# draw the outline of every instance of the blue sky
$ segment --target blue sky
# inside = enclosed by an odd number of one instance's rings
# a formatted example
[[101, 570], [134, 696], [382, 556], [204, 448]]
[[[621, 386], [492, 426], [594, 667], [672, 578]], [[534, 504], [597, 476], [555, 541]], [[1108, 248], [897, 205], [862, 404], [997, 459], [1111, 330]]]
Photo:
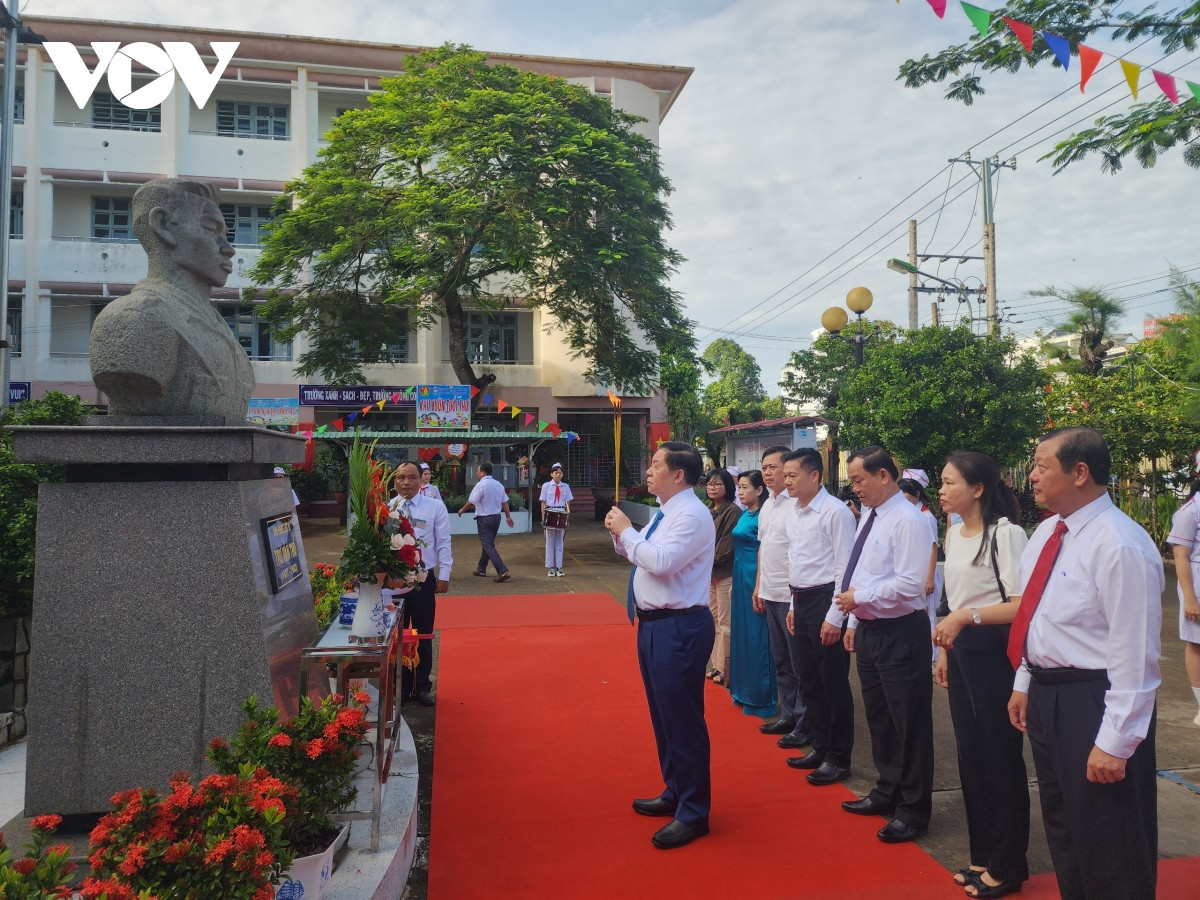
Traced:
[[[940, 21], [923, 0], [842, 0], [614, 0], [610, 2], [467, 0], [369, 2], [364, 0], [181, 4], [174, 0], [124, 0], [110, 15], [121, 20], [412, 44], [466, 43], [483, 50], [692, 66], [696, 71], [661, 127], [664, 168], [674, 184], [672, 244], [688, 259], [675, 280], [702, 344], [730, 336], [758, 358], [770, 393], [791, 350], [807, 345], [825, 307], [840, 304], [849, 288], [864, 284], [876, 295], [873, 315], [907, 323], [906, 278], [884, 268], [889, 256], [907, 256], [907, 220], [918, 218], [919, 251], [980, 255], [982, 227], [977, 181], [965, 165], [947, 165], [952, 156], [1017, 158], [1017, 169], [1000, 174], [995, 211], [1000, 305], [1019, 321], [1005, 324], [1022, 338], [1059, 320], [1062, 305], [1026, 298], [1027, 291], [1047, 285], [1103, 285], [1130, 304], [1124, 327], [1140, 335], [1142, 318], [1173, 309], [1163, 289], [1169, 263], [1200, 273], [1200, 254], [1187, 215], [1200, 173], [1185, 167], [1176, 151], [1149, 171], [1131, 164], [1118, 176], [1103, 175], [1095, 162], [1078, 163], [1058, 176], [1039, 157], [1073, 128], [1087, 127], [1098, 115], [1120, 113], [1132, 102], [1116, 63], [1108, 56], [1081, 96], [1076, 73], [1043, 67], [985, 79], [988, 93], [969, 108], [944, 100], [939, 85], [910, 91], [895, 79], [902, 61], [968, 39], [973, 28], [955, 3]], [[1141, 99], [1158, 97], [1149, 70], [1152, 65], [1200, 82], [1200, 68], [1187, 55], [1160, 62], [1156, 45], [1119, 46], [1125, 58], [1144, 65]], [[96, 4], [74, 0], [28, 0], [22, 14], [95, 18]], [[982, 264], [931, 261], [925, 268], [976, 287], [982, 282]], [[953, 296], [941, 306], [944, 321], [963, 311]], [[930, 321], [930, 295], [921, 295], [921, 323]]]

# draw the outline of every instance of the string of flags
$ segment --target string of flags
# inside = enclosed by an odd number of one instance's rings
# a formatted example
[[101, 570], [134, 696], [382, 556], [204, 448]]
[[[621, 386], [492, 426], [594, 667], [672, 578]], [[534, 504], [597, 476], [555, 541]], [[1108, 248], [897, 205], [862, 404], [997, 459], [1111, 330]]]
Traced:
[[[1144, 66], [1079, 43], [1078, 50], [1081, 94], [1104, 55], [1114, 56], [1119, 62], [1134, 100], [1138, 99], [1138, 82]], [[1065, 71], [1069, 71], [1072, 55], [1069, 39], [1044, 30], [1037, 30]], [[964, 13], [981, 35], [986, 36], [991, 25], [994, 12], [959, 0]], [[1154, 79], [1163, 94], [1175, 105], [1180, 104], [1180, 93], [1176, 78], [1168, 73], [1155, 69], [1150, 69]], [[1032, 26], [1004, 15], [1003, 20], [1028, 53], [1032, 51], [1035, 31]], [[949, 0], [926, 0], [938, 18], [945, 18]], [[1186, 87], [1200, 104], [1200, 84], [1184, 80]]]
[[[382, 411], [387, 404], [398, 404], [402, 398], [412, 399], [416, 386], [412, 385], [402, 392], [395, 392], [391, 396], [365, 406], [329, 424], [299, 431], [299, 435], [311, 441], [314, 435], [322, 435], [328, 432], [345, 432], [347, 427], [354, 424], [357, 420], [377, 411]], [[564, 438], [568, 444], [579, 439], [579, 435], [572, 431], [565, 431], [558, 423], [539, 420], [536, 416], [485, 391], [482, 405], [489, 407], [495, 402], [499, 413], [509, 410], [511, 419], [523, 414], [525, 427], [532, 427], [536, 422], [538, 434], [543, 432], [553, 435], [554, 439]], [[480, 388], [472, 386], [469, 394], [473, 400], [480, 392]], [[442, 436], [455, 436], [457, 433], [445, 432]], [[430, 431], [431, 441], [439, 436]]]

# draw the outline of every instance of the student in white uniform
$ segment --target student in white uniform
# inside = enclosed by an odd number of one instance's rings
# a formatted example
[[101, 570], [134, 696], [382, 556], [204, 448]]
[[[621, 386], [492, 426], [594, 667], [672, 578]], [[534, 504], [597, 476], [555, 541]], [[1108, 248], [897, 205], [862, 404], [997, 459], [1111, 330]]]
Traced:
[[[556, 462], [551, 466], [551, 480], [542, 485], [540, 495], [541, 517], [544, 524], [548, 512], [570, 514], [570, 501], [574, 498], [570, 488], [563, 480], [564, 473], [562, 465]], [[566, 529], [562, 528], [545, 526], [545, 564], [548, 570], [548, 577], [561, 577], [565, 575], [562, 568], [564, 544]]]

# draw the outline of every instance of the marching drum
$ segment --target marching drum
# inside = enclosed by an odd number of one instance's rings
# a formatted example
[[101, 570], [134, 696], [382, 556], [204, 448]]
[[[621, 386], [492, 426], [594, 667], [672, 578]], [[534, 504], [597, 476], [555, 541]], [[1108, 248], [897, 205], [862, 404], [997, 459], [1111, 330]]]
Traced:
[[569, 513], [565, 511], [561, 511], [547, 510], [545, 516], [544, 527], [554, 529], [566, 529], [568, 525], [568, 519]]

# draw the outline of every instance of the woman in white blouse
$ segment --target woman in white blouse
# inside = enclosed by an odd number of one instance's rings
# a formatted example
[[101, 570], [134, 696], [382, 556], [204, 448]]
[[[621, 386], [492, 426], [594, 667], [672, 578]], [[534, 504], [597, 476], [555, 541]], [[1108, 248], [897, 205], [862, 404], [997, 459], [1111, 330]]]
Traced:
[[1021, 580], [1020, 557], [1028, 537], [1018, 524], [1020, 513], [1016, 497], [1001, 479], [998, 464], [985, 454], [958, 450], [946, 460], [939, 495], [943, 512], [959, 514], [963, 521], [949, 528], [945, 540], [945, 586], [950, 612], [936, 627], [933, 641], [943, 649], [935, 668], [935, 682], [949, 689], [949, 701], [958, 750], [959, 769], [968, 826], [971, 863], [957, 872], [953, 880], [964, 887], [968, 897], [992, 898], [1019, 891], [1029, 874], [1027, 856], [1030, 805], [1023, 753], [1023, 734], [1010, 724], [1007, 706], [1012, 691], [1013, 671], [1006, 652], [1010, 627], [1020, 601]]

